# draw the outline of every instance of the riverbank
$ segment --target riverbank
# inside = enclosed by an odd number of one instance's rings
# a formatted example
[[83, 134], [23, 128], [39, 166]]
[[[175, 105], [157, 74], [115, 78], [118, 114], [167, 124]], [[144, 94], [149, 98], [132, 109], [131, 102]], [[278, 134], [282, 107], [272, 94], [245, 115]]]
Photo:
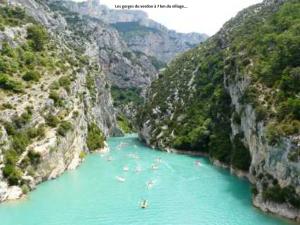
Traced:
[[[7, 201], [14, 201], [19, 200], [26, 197], [26, 195], [32, 191], [33, 191], [42, 183], [49, 180], [53, 180], [56, 179], [62, 175], [65, 171], [77, 169], [83, 161], [84, 161], [85, 157], [80, 157], [80, 155], [75, 154], [70, 163], [66, 165], [64, 164], [58, 163], [49, 173], [48, 171], [49, 176], [45, 177], [30, 177], [30, 188], [26, 188], [26, 189], [22, 186], [16, 186], [18, 185], [10, 186], [6, 183], [8, 182], [0, 182], [0, 204]], [[101, 153], [105, 153], [109, 152], [108, 144], [106, 143], [105, 142], [105, 147], [101, 149], [96, 150], [95, 152]], [[25, 175], [24, 180], [26, 177]]]
[[[266, 213], [273, 214], [291, 220], [291, 222], [296, 222], [300, 224], [300, 210], [292, 208], [287, 204], [279, 204], [274, 202], [264, 201], [261, 192], [255, 196], [252, 196], [252, 202], [253, 206], [261, 210]], [[214, 166], [227, 170], [233, 175], [241, 179], [246, 179], [249, 183], [254, 184], [256, 183], [256, 178], [246, 171], [239, 170], [217, 160], [210, 158], [208, 154], [202, 152], [188, 151], [178, 150], [171, 148], [166, 148], [164, 149], [158, 149], [161, 151], [165, 151], [169, 153], [199, 157], [205, 157], [209, 159]], [[140, 141], [147, 145], [140, 136]], [[153, 146], [149, 146], [153, 149], [157, 149]]]

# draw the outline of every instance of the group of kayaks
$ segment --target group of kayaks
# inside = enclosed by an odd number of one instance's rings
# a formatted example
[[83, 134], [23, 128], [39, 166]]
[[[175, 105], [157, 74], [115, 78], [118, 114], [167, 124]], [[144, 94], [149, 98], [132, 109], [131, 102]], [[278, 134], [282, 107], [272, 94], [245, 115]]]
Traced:
[[[161, 162], [161, 158], [159, 157], [160, 158], [156, 158], [154, 162], [151, 165], [151, 170], [158, 170]], [[149, 204], [147, 200], [145, 199], [143, 199], [140, 203], [140, 207], [141, 209], [145, 209], [148, 208]], [[150, 189], [154, 186], [155, 182], [156, 181], [150, 180], [146, 183], [147, 188]], [[136, 160], [140, 159], [138, 155], [134, 153], [131, 153], [127, 155], [129, 156], [128, 157]], [[126, 180], [127, 179], [123, 176], [116, 176], [116, 179], [120, 182], [125, 182]], [[135, 172], [138, 173], [142, 171], [142, 169], [139, 165], [135, 168]], [[124, 173], [125, 172], [127, 172], [130, 170], [128, 166], [126, 164], [123, 168]], [[195, 161], [195, 166], [199, 167], [200, 165], [201, 167], [201, 162], [198, 160]], [[114, 159], [110, 156], [106, 158], [107, 161], [111, 161]]]
[[[161, 162], [161, 158], [156, 158], [153, 164], [152, 164], [150, 169], [153, 170], [157, 170], [159, 169], [159, 165]], [[149, 204], [147, 200], [143, 199], [140, 203], [140, 207], [141, 209], [145, 209], [148, 208]], [[147, 182], [146, 183], [147, 189], [151, 189], [154, 186], [155, 182], [156, 181], [150, 180]], [[139, 157], [137, 154], [131, 153], [127, 155], [129, 156], [128, 157], [136, 160], [140, 158]], [[120, 182], [125, 182], [126, 180], [127, 179], [123, 176], [116, 176], [116, 180], [117, 180]], [[141, 172], [142, 170], [143, 169], [139, 166], [137, 166], [134, 171], [137, 173]], [[123, 168], [124, 173], [125, 172], [128, 172], [130, 169], [126, 164]], [[112, 158], [108, 157], [107, 160], [108, 161], [112, 161]]]

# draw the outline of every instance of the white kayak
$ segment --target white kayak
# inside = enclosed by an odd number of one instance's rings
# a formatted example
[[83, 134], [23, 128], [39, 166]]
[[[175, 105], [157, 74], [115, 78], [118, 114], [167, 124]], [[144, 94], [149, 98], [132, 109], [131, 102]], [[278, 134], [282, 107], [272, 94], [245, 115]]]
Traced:
[[154, 182], [151, 180], [146, 183], [148, 189], [150, 189], [154, 186]]
[[121, 182], [125, 182], [125, 178], [120, 176], [116, 176], [116, 179]]
[[151, 169], [153, 170], [157, 170], [159, 167], [157, 165], [153, 164], [152, 163]]
[[148, 208], [148, 201], [147, 200], [143, 200], [140, 205], [141, 208], [143, 209]]
[[108, 157], [107, 160], [108, 161], [112, 161], [114, 159], [112, 157]]
[[135, 172], [139, 173], [140, 172], [142, 171], [141, 167], [136, 167]]

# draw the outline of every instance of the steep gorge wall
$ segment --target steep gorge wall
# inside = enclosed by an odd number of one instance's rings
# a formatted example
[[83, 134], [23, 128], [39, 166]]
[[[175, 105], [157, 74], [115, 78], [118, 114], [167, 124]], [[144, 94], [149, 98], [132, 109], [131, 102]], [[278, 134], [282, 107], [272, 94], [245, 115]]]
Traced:
[[[292, 83], [298, 83], [298, 72], [292, 73], [284, 77], [288, 68], [297, 71], [300, 64], [297, 52], [287, 47], [292, 45], [294, 49], [299, 49], [299, 35], [293, 27], [298, 25], [299, 5], [297, 1], [283, 1], [267, 0], [260, 4], [256, 5], [244, 10], [226, 24], [218, 33], [203, 44], [185, 54], [170, 64], [148, 90], [147, 101], [138, 116], [139, 135], [147, 144], [157, 148], [170, 150], [174, 149], [182, 152], [205, 153], [218, 165], [227, 165], [234, 172], [239, 175], [247, 176], [253, 185], [253, 204], [263, 210], [299, 221], [300, 185], [299, 136], [300, 129], [299, 118], [288, 104], [297, 106], [299, 88], [285, 84], [286, 79], [294, 79]], [[293, 37], [295, 41], [286, 46], [286, 41]], [[281, 21], [288, 21], [289, 26], [284, 26]], [[288, 59], [284, 62], [279, 59]]]
[[[16, 24], [5, 24], [5, 28], [0, 31], [1, 49], [4, 58], [5, 56], [4, 48], [9, 49], [20, 64], [14, 75], [9, 71], [3, 71], [9, 75], [3, 75], [4, 79], [15, 80], [11, 83], [1, 83], [0, 138], [0, 201], [19, 198], [44, 180], [53, 179], [68, 169], [75, 169], [83, 159], [85, 154], [90, 151], [105, 148], [104, 136], [121, 134], [116, 124], [115, 111], [113, 107], [110, 91], [110, 82], [102, 68], [98, 53], [94, 54], [91, 50], [98, 46], [97, 40], [84, 37], [77, 39], [76, 31], [67, 22], [64, 17], [52, 11], [47, 5], [31, 0], [17, 0], [9, 2], [13, 4], [3, 10], [12, 10], [16, 7], [25, 8], [27, 16], [23, 19], [24, 23], [20, 20], [21, 25]], [[31, 26], [39, 30], [45, 30], [48, 36], [44, 49], [36, 52], [31, 56], [31, 48], [25, 47], [32, 44], [28, 39], [28, 31]], [[33, 70], [33, 74], [39, 74], [39, 79], [33, 78], [37, 81], [28, 81], [18, 77], [28, 70]], [[5, 88], [12, 88], [14, 84], [18, 84], [23, 89], [19, 90], [5, 90]], [[19, 52], [28, 57], [29, 66], [23, 63], [23, 57]], [[40, 64], [35, 64], [35, 60], [45, 60]], [[17, 9], [13, 15], [17, 12], [23, 16], [22, 10]]]

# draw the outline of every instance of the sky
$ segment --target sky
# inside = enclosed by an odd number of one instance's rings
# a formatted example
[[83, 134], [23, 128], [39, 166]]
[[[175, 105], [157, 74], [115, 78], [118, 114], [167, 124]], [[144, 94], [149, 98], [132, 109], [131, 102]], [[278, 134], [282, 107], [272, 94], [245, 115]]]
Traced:
[[[120, 5], [151, 4], [151, 5], [155, 4], [172, 5], [176, 4], [180, 5], [184, 5], [188, 8], [180, 9], [176, 8], [166, 9], [147, 9], [145, 10], [148, 14], [150, 18], [164, 25], [168, 28], [184, 33], [193, 32], [205, 33], [211, 36], [219, 30], [226, 21], [233, 17], [241, 10], [251, 5], [262, 2], [262, 0], [100, 0], [100, 3], [106, 5], [110, 8], [115, 9], [115, 5]], [[83, 0], [75, 0], [79, 2]]]

